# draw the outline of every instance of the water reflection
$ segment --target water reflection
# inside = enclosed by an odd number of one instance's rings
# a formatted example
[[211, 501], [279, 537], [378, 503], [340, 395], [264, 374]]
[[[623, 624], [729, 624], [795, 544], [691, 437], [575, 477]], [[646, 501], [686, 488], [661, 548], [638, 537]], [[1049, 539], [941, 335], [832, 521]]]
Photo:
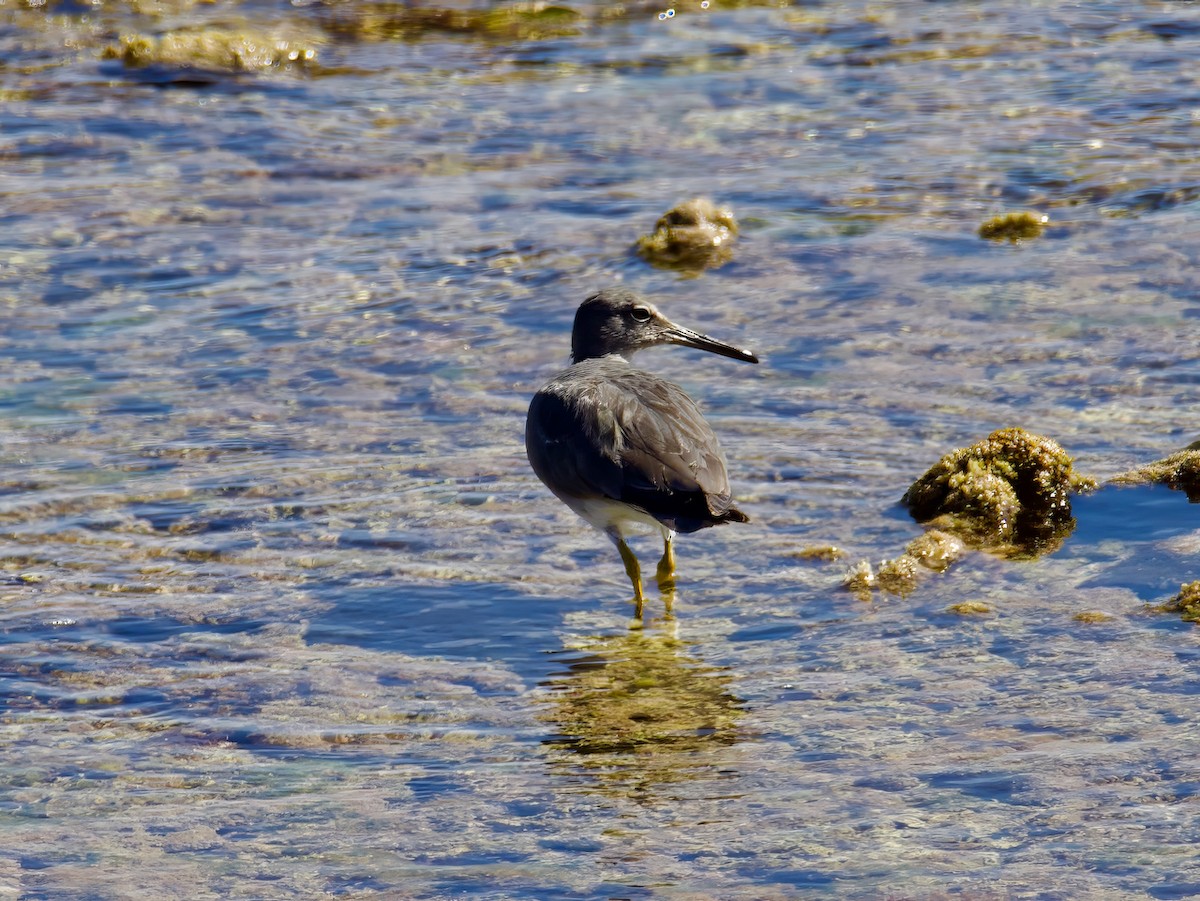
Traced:
[[600, 791], [652, 801], [659, 787], [693, 780], [720, 778], [730, 774], [708, 751], [737, 743], [743, 701], [731, 692], [731, 677], [725, 669], [704, 663], [689, 653], [688, 644], [672, 634], [647, 630], [588, 640], [579, 645], [566, 673], [551, 680], [548, 706], [541, 718], [556, 725], [559, 734], [545, 743], [561, 752], [552, 757], [554, 768], [588, 774]]

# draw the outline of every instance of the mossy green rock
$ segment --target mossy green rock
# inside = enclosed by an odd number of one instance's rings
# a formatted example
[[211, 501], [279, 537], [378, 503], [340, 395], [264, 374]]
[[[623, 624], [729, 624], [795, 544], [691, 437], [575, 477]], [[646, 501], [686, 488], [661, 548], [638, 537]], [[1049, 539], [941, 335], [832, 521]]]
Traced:
[[695, 271], [722, 266], [732, 258], [731, 243], [739, 231], [731, 210], [716, 207], [710, 199], [695, 198], [679, 204], [666, 212], [657, 222], [654, 232], [639, 239], [636, 246], [639, 254], [650, 263], [660, 268]]
[[1057, 547], [1073, 528], [1069, 495], [1096, 487], [1094, 480], [1075, 474], [1071, 457], [1054, 441], [1015, 427], [996, 431], [981, 441], [946, 455], [908, 489], [902, 500], [919, 523], [935, 521], [938, 528], [961, 537], [969, 544], [998, 551], [1010, 556], [1032, 556]]

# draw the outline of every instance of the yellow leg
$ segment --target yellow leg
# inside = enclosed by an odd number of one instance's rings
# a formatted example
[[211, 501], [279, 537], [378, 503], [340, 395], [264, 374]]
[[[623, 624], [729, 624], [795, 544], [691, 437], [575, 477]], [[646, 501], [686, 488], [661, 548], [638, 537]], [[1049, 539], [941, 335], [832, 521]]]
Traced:
[[672, 541], [668, 537], [664, 542], [664, 551], [657, 568], [656, 574], [659, 587], [664, 592], [673, 590], [675, 586], [675, 574], [676, 564]]
[[675, 575], [676, 564], [672, 541], [669, 536], [664, 539], [664, 550], [663, 555], [659, 562], [656, 572], [657, 583], [664, 602], [665, 611], [668, 617], [671, 615], [676, 584]]
[[640, 567], [636, 557], [623, 539], [618, 538], [616, 541], [618, 549], [625, 566], [626, 572], [631, 581], [634, 590], [635, 616], [639, 620], [643, 617], [644, 597], [641, 579]]

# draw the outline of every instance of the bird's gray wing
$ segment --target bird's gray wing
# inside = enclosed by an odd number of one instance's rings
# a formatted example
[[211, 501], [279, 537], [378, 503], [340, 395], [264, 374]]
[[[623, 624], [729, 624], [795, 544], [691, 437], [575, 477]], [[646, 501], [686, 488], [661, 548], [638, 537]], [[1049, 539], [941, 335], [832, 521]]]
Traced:
[[612, 390], [609, 402], [623, 428], [624, 443], [620, 455], [623, 478], [621, 500], [636, 504], [679, 531], [691, 531], [721, 521], [730, 509], [731, 493], [724, 454], [714, 433], [691, 398], [678, 386], [664, 379], [656, 378], [649, 382], [639, 384], [636, 391], [623, 390], [619, 380]]
[[596, 360], [579, 364], [540, 390], [531, 404], [526, 432], [527, 451], [535, 472], [555, 493], [575, 497], [606, 497], [636, 505], [677, 531], [687, 532], [728, 520], [746, 518], [732, 507], [724, 455], [712, 430], [690, 398], [679, 386], [619, 362]]
[[622, 494], [623, 477], [619, 455], [610, 452], [611, 445], [602, 438], [604, 410], [589, 397], [570, 390], [560, 383], [553, 382], [534, 396], [529, 409], [526, 426], [526, 446], [528, 458], [536, 474], [557, 495], [583, 499], [604, 497], [618, 500]]

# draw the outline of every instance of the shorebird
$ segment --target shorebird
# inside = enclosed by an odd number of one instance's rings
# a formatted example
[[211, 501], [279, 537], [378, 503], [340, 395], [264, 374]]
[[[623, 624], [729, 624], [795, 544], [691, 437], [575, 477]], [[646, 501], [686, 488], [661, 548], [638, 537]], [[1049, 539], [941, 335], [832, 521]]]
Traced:
[[730, 522], [747, 522], [749, 517], [733, 506], [725, 456], [715, 435], [694, 402], [679, 385], [632, 365], [629, 358], [639, 350], [667, 343], [691, 347], [755, 364], [756, 355], [671, 322], [654, 306], [625, 288], [608, 288], [586, 299], [577, 310], [572, 333], [572, 365], [545, 385], [532, 399], [526, 423], [526, 449], [533, 471], [560, 500], [615, 543], [633, 587], [636, 618], [642, 618], [644, 598], [639, 562], [625, 539], [645, 525], [661, 533], [665, 548], [655, 573], [669, 614], [675, 582], [674, 536]]

